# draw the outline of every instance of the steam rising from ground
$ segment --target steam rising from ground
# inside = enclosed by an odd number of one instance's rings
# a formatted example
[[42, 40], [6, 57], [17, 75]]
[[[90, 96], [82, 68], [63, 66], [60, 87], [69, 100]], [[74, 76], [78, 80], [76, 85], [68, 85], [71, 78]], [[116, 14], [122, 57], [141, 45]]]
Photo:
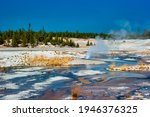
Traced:
[[107, 54], [109, 51], [109, 47], [108, 46], [103, 39], [98, 36], [96, 37], [96, 41], [95, 45], [90, 47], [87, 53], [86, 58], [87, 59], [89, 59], [92, 55], [97, 54]]
[[120, 39], [124, 39], [128, 37], [126, 36], [130, 33], [128, 31], [124, 29], [121, 29], [117, 31], [111, 30], [110, 33], [112, 36], [113, 34], [113, 38], [117, 39], [116, 40]]
[[116, 23], [115, 27], [117, 27], [117, 29], [116, 30], [112, 30], [108, 33], [112, 35], [114, 39], [118, 40], [122, 39], [126, 39], [129, 37], [127, 36], [131, 34], [135, 31], [132, 29], [136, 28], [132, 25], [131, 27], [131, 23], [127, 20], [120, 20], [116, 21], [115, 25]]
[[119, 50], [119, 46], [121, 42], [122, 43], [121, 41], [117, 41], [115, 40], [120, 40], [124, 41], [122, 40], [127, 39], [129, 34], [130, 34], [131, 30], [130, 22], [129, 21], [121, 20], [116, 22], [118, 23], [117, 24], [120, 28], [117, 30], [112, 30], [108, 33], [112, 36], [111, 37], [109, 40], [104, 40], [98, 36], [96, 38], [96, 45], [93, 46], [89, 48], [88, 52], [87, 53], [86, 59], [88, 59], [94, 56], [99, 55], [97, 56], [102, 57], [101, 55], [106, 55], [111, 51], [115, 51], [113, 50], [117, 51]]

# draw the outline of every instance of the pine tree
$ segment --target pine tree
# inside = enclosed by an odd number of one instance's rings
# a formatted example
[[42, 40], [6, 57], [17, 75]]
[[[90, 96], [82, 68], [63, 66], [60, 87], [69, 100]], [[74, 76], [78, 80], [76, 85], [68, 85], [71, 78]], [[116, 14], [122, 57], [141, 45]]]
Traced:
[[76, 47], [79, 48], [79, 43], [78, 44], [77, 42]]
[[31, 45], [31, 47], [34, 47], [35, 45], [35, 38], [32, 32], [30, 35], [30, 40], [29, 41]]
[[55, 40], [56, 44], [59, 44], [59, 40], [57, 35], [56, 34]]
[[90, 42], [90, 46], [94, 45], [92, 44], [94, 43]]
[[6, 33], [5, 31], [2, 36], [2, 39], [5, 40], [5, 44], [6, 46], [10, 46], [10, 39]]
[[74, 42], [75, 41], [70, 40], [70, 44], [68, 44], [72, 47], [75, 47], [76, 46]]
[[88, 41], [86, 45], [86, 46], [90, 46], [90, 42]]
[[18, 47], [17, 39], [15, 34], [14, 33], [12, 40], [12, 47]]
[[22, 47], [26, 47], [27, 45], [27, 41], [26, 34], [27, 33], [23, 32], [22, 37]]
[[48, 45], [49, 39], [49, 37], [46, 37], [44, 40], [44, 44], [47, 45]]
[[61, 46], [66, 46], [66, 42], [64, 41], [63, 41]]
[[0, 45], [4, 44], [4, 41], [1, 35], [0, 37]]
[[60, 43], [61, 47], [64, 41], [63, 37], [64, 39], [63, 34], [61, 34], [60, 41]]

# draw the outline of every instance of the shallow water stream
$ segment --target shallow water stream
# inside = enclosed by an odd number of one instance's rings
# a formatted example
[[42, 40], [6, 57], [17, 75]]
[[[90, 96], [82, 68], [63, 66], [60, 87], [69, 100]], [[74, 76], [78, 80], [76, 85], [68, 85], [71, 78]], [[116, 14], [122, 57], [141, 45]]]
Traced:
[[[0, 73], [0, 99], [5, 99], [3, 100], [10, 99], [71, 99], [72, 89], [73, 86], [80, 86], [80, 88], [83, 92], [83, 95], [80, 93], [77, 98], [78, 99], [134, 99], [150, 99], [150, 73], [144, 73], [122, 72], [111, 72], [106, 70], [113, 62], [117, 65], [130, 64], [134, 64], [138, 63], [135, 61], [115, 60], [111, 60], [107, 59], [105, 64], [95, 65], [84, 65], [74, 66], [67, 68], [62, 68], [52, 69], [36, 67], [37, 68], [26, 68], [20, 67], [16, 68], [12, 68], [7, 71], [7, 73]], [[89, 82], [87, 83], [89, 84], [81, 82], [81, 78]], [[85, 95], [84, 92], [90, 92], [92, 95]]]

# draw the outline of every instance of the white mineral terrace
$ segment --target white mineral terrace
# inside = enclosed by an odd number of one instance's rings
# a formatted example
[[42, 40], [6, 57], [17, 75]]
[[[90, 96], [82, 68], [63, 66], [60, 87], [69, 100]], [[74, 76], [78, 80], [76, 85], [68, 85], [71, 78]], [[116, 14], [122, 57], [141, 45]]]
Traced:
[[145, 72], [150, 71], [150, 64], [139, 64], [137, 65], [125, 65], [118, 67], [117, 67], [114, 65], [110, 66], [110, 68], [108, 68], [108, 70], [113, 71], [127, 71], [132, 72], [133, 71], [138, 72], [142, 71], [140, 72]]

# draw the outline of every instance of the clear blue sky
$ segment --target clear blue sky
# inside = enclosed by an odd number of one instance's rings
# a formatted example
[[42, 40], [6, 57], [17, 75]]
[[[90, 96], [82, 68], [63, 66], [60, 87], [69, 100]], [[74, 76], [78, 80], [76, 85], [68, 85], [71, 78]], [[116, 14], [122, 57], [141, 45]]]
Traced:
[[65, 30], [71, 31], [94, 32], [108, 32], [111, 30], [118, 30], [122, 28], [124, 28], [127, 30], [136, 30], [137, 28], [141, 29], [141, 30], [146, 28], [149, 29], [150, 27], [150, 0], [0, 0], [0, 30], [15, 29], [22, 28], [23, 26], [26, 30], [30, 22], [32, 26], [32, 29], [37, 31], [39, 30], [44, 26], [47, 32], [48, 31], [67, 31]]

